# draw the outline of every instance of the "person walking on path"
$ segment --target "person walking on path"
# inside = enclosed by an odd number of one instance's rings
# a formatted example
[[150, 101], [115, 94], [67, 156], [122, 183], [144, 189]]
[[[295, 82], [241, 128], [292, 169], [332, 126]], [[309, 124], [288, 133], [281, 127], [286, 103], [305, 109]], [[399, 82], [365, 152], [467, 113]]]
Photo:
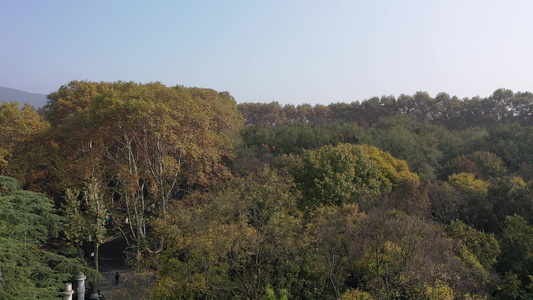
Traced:
[[115, 285], [119, 285], [119, 279], [120, 277], [119, 272], [116, 272], [115, 277]]

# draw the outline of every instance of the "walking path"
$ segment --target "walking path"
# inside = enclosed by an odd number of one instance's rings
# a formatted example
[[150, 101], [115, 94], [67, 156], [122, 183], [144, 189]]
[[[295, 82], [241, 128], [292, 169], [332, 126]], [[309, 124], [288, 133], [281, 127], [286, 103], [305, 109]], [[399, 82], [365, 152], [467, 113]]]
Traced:
[[[99, 284], [98, 289], [100, 290], [100, 294], [104, 296], [106, 300], [113, 299], [124, 299], [116, 296], [118, 290], [125, 289], [129, 278], [133, 273], [125, 262], [125, 256], [124, 251], [126, 248], [126, 242], [123, 236], [120, 235], [101, 245], [99, 250], [99, 269], [104, 278], [104, 280]], [[119, 272], [120, 276], [119, 285], [114, 285], [116, 271]]]
[[[137, 274], [133, 272], [125, 262], [125, 256], [124, 252], [127, 245], [125, 240], [121, 234], [111, 239], [100, 246], [99, 256], [99, 268], [100, 272], [105, 279], [99, 283], [97, 288], [102, 296], [107, 300], [130, 299], [148, 299], [149, 291], [152, 284], [154, 275], [150, 273], [142, 274]], [[118, 271], [120, 275], [119, 285], [115, 285], [115, 275]]]

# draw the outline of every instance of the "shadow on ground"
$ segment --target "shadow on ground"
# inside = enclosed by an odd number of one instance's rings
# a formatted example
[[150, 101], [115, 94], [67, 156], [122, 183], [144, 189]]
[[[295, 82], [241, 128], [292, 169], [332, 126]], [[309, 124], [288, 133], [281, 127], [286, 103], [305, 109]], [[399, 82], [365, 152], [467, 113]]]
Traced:
[[[99, 270], [104, 279], [97, 284], [96, 288], [103, 299], [109, 300], [114, 299], [149, 299], [149, 293], [154, 277], [154, 273], [137, 274], [132, 271], [126, 262], [126, 257], [125, 252], [127, 245], [126, 241], [122, 235], [117, 235], [100, 246], [99, 253]], [[115, 275], [118, 271], [120, 275], [119, 284], [115, 284]], [[87, 278], [86, 286], [89, 286], [93, 278]], [[89, 291], [86, 295], [86, 299], [89, 299]]]

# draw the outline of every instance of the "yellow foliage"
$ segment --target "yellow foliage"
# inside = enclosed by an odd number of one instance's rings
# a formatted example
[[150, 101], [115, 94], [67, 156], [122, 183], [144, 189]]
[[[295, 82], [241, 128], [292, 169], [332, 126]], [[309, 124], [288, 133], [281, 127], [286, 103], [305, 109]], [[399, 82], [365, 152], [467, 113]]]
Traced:
[[512, 191], [514, 191], [524, 189], [525, 189], [527, 185], [521, 177], [513, 177], [511, 180], [512, 188], [513, 186]]
[[[398, 264], [400, 263], [402, 254], [403, 252], [401, 246], [394, 242], [390, 241], [386, 241], [377, 248], [373, 247], [369, 247], [366, 249], [364, 257], [356, 262], [356, 267], [357, 267], [368, 274], [374, 276], [372, 277], [377, 277], [378, 273], [382, 272], [385, 270], [393, 272], [399, 268]], [[376, 261], [376, 257], [378, 258]]]
[[483, 180], [475, 179], [475, 175], [471, 173], [461, 173], [457, 174], [453, 174], [448, 177], [449, 184], [460, 190], [465, 191], [469, 191], [484, 194], [486, 194], [488, 189], [488, 183], [484, 182]]
[[408, 165], [406, 161], [394, 158], [391, 154], [373, 146], [369, 146], [363, 145], [366, 149], [367, 152], [370, 159], [377, 163], [382, 173], [382, 178], [388, 179], [393, 185], [397, 185], [403, 180], [410, 180], [419, 181], [419, 178], [417, 174], [410, 171]]
[[374, 299], [370, 293], [356, 289], [349, 289], [338, 299], [341, 300], [372, 300]]
[[359, 145], [342, 143], [335, 146], [329, 145], [316, 150], [308, 150], [303, 153], [301, 163], [295, 166], [292, 171], [294, 178], [308, 203], [319, 204], [332, 204], [339, 205], [345, 203], [361, 203], [382, 194], [391, 192], [395, 186], [399, 186], [407, 180], [418, 181], [418, 175], [409, 171], [407, 162], [393, 158], [390, 154], [375, 147], [368, 146], [363, 144]]
[[427, 284], [424, 284], [424, 288], [423, 295], [424, 293], [424, 298], [428, 300], [451, 300], [455, 299], [453, 291], [450, 287], [443, 283], [438, 282], [433, 286], [431, 286]]

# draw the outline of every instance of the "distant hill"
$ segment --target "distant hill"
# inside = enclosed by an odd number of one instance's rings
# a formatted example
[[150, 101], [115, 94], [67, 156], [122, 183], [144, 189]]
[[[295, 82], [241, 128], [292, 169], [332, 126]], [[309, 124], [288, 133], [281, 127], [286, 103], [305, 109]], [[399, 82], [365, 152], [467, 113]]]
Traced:
[[13, 101], [19, 102], [22, 105], [26, 103], [30, 104], [36, 109], [44, 106], [47, 102], [47, 95], [43, 94], [31, 93], [22, 91], [15, 89], [4, 87], [0, 87], [0, 101], [4, 101], [8, 102]]

